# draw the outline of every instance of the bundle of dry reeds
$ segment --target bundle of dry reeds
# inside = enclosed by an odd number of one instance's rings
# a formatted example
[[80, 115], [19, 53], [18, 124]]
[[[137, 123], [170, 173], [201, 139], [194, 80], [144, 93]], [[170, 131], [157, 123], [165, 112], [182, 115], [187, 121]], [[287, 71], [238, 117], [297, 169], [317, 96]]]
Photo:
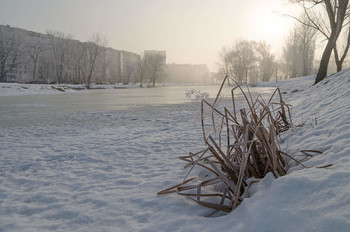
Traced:
[[[288, 167], [285, 157], [293, 158], [281, 150], [278, 141], [279, 134], [289, 129], [292, 125], [291, 118], [290, 106], [283, 101], [280, 89], [276, 89], [267, 102], [260, 95], [253, 100], [247, 85], [245, 92], [242, 86], [236, 83], [235, 87], [231, 90], [233, 111], [229, 111], [227, 107], [219, 110], [217, 104], [219, 96], [226, 81], [230, 77], [226, 76], [221, 86], [214, 103], [210, 104], [207, 100], [202, 100], [201, 109], [201, 116], [203, 136], [206, 148], [200, 151], [179, 158], [187, 163], [185, 167], [190, 168], [182, 183], [156, 193], [160, 195], [174, 193], [186, 196], [203, 206], [221, 211], [230, 212], [240, 204], [254, 181], [249, 180], [262, 178], [271, 171], [276, 178], [286, 174]], [[244, 97], [247, 107], [240, 109], [236, 109], [235, 95], [237, 98], [237, 92]], [[208, 175], [189, 178], [190, 174], [194, 167], [199, 167], [205, 170]], [[207, 136], [207, 127], [215, 132]], [[205, 112], [210, 111], [210, 118], [205, 118]]]

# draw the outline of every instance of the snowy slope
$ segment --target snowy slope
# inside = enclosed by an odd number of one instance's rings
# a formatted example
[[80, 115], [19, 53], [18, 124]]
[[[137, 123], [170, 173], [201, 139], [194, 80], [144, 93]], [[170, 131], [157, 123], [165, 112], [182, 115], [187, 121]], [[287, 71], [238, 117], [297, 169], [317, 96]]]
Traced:
[[[311, 86], [314, 80], [312, 77], [298, 78], [281, 82], [276, 84], [283, 90], [290, 93], [284, 97], [293, 105], [293, 116], [295, 125], [300, 125], [283, 136], [283, 145], [290, 154], [300, 154], [299, 150], [308, 149], [314, 149], [323, 151], [323, 155], [317, 155], [304, 163], [308, 168], [295, 167], [291, 168], [288, 175], [275, 180], [271, 174], [267, 176], [253, 188], [251, 197], [244, 200], [242, 204], [229, 215], [222, 217], [207, 219], [209, 218], [192, 217], [168, 218], [169, 215], [163, 216], [163, 211], [156, 216], [162, 217], [163, 223], [154, 227], [160, 231], [168, 231], [176, 228], [180, 231], [314, 231], [350, 231], [350, 122], [350, 72], [348, 70], [334, 75], [315, 86]], [[315, 167], [334, 163], [332, 167], [320, 169]], [[270, 82], [259, 84], [266, 86], [273, 86], [277, 83]], [[153, 225], [147, 228], [151, 231]]]
[[[254, 231], [350, 231], [350, 149], [349, 145], [350, 139], [350, 71], [346, 70], [331, 77], [314, 86], [310, 87], [299, 93], [290, 94], [288, 101], [294, 106], [293, 110], [294, 125], [304, 125], [294, 129], [284, 137], [284, 144], [290, 154], [296, 154], [303, 149], [314, 149], [323, 151], [322, 155], [316, 156], [303, 164], [312, 168], [307, 168], [296, 167], [291, 169], [288, 175], [270, 182], [269, 178], [257, 186], [257, 193], [245, 201], [242, 207], [228, 217], [238, 218], [245, 213], [246, 226]], [[334, 166], [326, 169], [319, 169], [315, 167], [334, 163]]]
[[[299, 126], [284, 134], [282, 146], [291, 154], [299, 154], [299, 150], [308, 149], [322, 150], [323, 154], [315, 156], [304, 163], [311, 168], [292, 167], [288, 175], [275, 180], [270, 174], [253, 187], [249, 197], [235, 210], [226, 216], [211, 218], [203, 217], [210, 211], [186, 199], [176, 195], [157, 197], [155, 192], [178, 183], [184, 176], [183, 163], [176, 157], [204, 148], [201, 135], [198, 103], [144, 107], [126, 111], [104, 111], [69, 114], [53, 112], [51, 116], [25, 126], [23, 124], [13, 127], [0, 127], [0, 231], [254, 231], [350, 231], [350, 87], [350, 70], [332, 76], [313, 87], [313, 77], [298, 78], [276, 83], [288, 94], [284, 94], [285, 100], [293, 105], [293, 123]], [[258, 84], [260, 86], [276, 86], [275, 82]], [[320, 169], [315, 167], [334, 163], [332, 167]]]

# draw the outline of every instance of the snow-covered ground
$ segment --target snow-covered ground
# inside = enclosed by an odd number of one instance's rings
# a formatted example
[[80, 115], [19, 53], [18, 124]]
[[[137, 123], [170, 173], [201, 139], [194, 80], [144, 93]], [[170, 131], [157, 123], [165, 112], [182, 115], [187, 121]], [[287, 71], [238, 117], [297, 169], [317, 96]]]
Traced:
[[[73, 93], [77, 91], [88, 91], [84, 85], [69, 85], [47, 84], [31, 84], [9, 83], [0, 83], [0, 96], [12, 96], [31, 95], [35, 95], [42, 94], [46, 95], [50, 94], [69, 93]], [[123, 89], [138, 88], [140, 85], [135, 85], [129, 84], [131, 85], [116, 84], [118, 85], [92, 85], [91, 88], [94, 89]]]
[[[283, 135], [283, 147], [291, 154], [300, 154], [300, 150], [307, 149], [322, 150], [323, 154], [315, 156], [304, 163], [311, 168], [293, 167], [286, 176], [276, 179], [269, 175], [253, 187], [249, 197], [235, 210], [226, 216], [211, 218], [203, 217], [211, 211], [175, 194], [157, 197], [156, 192], [181, 182], [186, 172], [183, 168], [184, 163], [177, 157], [203, 148], [200, 121], [200, 103], [192, 102], [180, 104], [142, 105], [124, 110], [109, 108], [90, 111], [48, 111], [38, 120], [32, 117], [36, 108], [29, 112], [17, 112], [6, 114], [7, 105], [0, 99], [4, 113], [0, 118], [0, 231], [223, 231], [350, 231], [350, 116], [350, 71], [344, 71], [312, 87], [314, 77], [297, 78], [292, 80], [258, 84], [270, 93], [277, 84], [284, 92], [285, 100], [293, 105], [293, 123], [298, 126]], [[320, 169], [315, 167], [334, 163], [332, 167]]]

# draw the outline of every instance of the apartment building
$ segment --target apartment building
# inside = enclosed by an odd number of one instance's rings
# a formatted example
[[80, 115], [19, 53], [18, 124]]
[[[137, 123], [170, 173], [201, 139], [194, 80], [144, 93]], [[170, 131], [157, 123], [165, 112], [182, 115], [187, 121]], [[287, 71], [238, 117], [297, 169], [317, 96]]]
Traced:
[[177, 83], [208, 83], [209, 81], [209, 70], [206, 64], [178, 64], [172, 63], [174, 64], [168, 64], [167, 66], [167, 70], [168, 74], [167, 79], [168, 82]]
[[[87, 73], [87, 61], [84, 46], [86, 43], [68, 38], [58, 38], [52, 35], [38, 33], [8, 26], [0, 25], [0, 57], [7, 57], [6, 62], [0, 65], [3, 74], [0, 81], [7, 82], [36, 83], [84, 83]], [[111, 48], [105, 48], [100, 58], [97, 62], [93, 72], [92, 82], [107, 84], [113, 84], [132, 80], [133, 82], [137, 82], [137, 69], [140, 63], [140, 55], [130, 52], [118, 50]]]

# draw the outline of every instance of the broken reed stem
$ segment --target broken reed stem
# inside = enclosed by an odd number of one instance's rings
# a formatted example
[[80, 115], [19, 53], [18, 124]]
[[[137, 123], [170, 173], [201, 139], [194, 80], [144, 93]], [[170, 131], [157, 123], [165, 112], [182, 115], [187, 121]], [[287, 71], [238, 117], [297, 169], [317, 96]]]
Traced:
[[[287, 157], [294, 160], [300, 164], [300, 162], [286, 153], [280, 150], [277, 138], [280, 133], [287, 130], [292, 126], [291, 119], [290, 106], [283, 101], [280, 90], [277, 88], [273, 93], [269, 100], [265, 101], [260, 95], [254, 100], [246, 83], [247, 92], [227, 74], [212, 105], [204, 99], [201, 103], [201, 118], [202, 132], [206, 148], [199, 152], [185, 156], [179, 158], [189, 163], [185, 166], [190, 168], [182, 183], [159, 192], [158, 195], [173, 193], [189, 197], [192, 200], [203, 206], [220, 211], [229, 212], [236, 208], [243, 200], [253, 182], [248, 181], [250, 178], [259, 179], [264, 177], [268, 172], [272, 172], [276, 178], [286, 174], [288, 167], [284, 157]], [[226, 107], [222, 113], [217, 107], [217, 103], [224, 85], [227, 79], [232, 79], [236, 85], [231, 91], [233, 112], [231, 113]], [[196, 177], [188, 179], [194, 167], [204, 168], [209, 174], [205, 177]], [[235, 96], [237, 93], [244, 97], [248, 111], [236, 108], [236, 100]], [[205, 124], [205, 110], [210, 110], [210, 119], [211, 123]], [[213, 134], [207, 135], [207, 127], [212, 127]], [[219, 117], [222, 120], [215, 120], [215, 116]], [[306, 155], [313, 151], [305, 151]], [[202, 200], [202, 199], [210, 198], [210, 200]], [[215, 130], [218, 125], [219, 130]], [[225, 138], [227, 142], [222, 142]]]

